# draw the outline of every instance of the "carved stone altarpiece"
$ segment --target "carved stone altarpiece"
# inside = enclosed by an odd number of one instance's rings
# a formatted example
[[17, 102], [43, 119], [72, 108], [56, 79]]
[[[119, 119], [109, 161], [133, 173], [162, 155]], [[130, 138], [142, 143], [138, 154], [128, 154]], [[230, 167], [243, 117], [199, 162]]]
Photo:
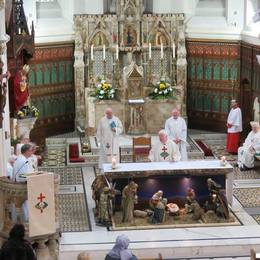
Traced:
[[[155, 133], [164, 125], [164, 121], [169, 117], [173, 106], [178, 106], [182, 111], [182, 115], [186, 118], [186, 55], [184, 29], [184, 14], [144, 14], [145, 0], [116, 0], [116, 14], [90, 15], [78, 15], [74, 16], [75, 39], [75, 71], [76, 125], [89, 130], [89, 133], [94, 133], [99, 119], [103, 116], [104, 108], [108, 106], [112, 107], [115, 113], [123, 122], [126, 133], [132, 133], [132, 122], [140, 124], [135, 126], [137, 134], [142, 132]], [[153, 85], [162, 77], [168, 78], [173, 86], [179, 90], [175, 100], [151, 100], [148, 96], [153, 89]], [[95, 101], [91, 95], [98, 82], [98, 78], [105, 77], [116, 89], [117, 100], [103, 101]], [[159, 108], [160, 116], [155, 116], [154, 111]], [[137, 104], [130, 100], [143, 100]], [[160, 52], [163, 46], [163, 53]], [[151, 47], [149, 52], [149, 42]], [[133, 116], [138, 117], [133, 120]]]

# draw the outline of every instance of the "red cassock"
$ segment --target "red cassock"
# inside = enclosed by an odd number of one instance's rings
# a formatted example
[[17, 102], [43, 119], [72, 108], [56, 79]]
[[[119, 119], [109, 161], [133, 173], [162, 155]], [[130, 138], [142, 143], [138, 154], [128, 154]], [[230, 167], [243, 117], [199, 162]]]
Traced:
[[14, 80], [14, 87], [15, 105], [15, 110], [17, 111], [23, 107], [27, 100], [29, 96], [29, 93], [28, 86], [27, 82], [24, 82], [22, 78], [21, 71], [17, 71]]
[[239, 145], [240, 134], [239, 132], [237, 133], [227, 133], [227, 140], [226, 149], [228, 153], [237, 153]]

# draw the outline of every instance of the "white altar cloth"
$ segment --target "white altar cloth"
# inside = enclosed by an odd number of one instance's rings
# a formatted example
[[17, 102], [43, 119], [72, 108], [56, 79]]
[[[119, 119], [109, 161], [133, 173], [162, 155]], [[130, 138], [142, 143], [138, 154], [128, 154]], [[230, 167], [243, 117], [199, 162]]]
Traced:
[[103, 167], [104, 173], [113, 172], [125, 172], [146, 171], [154, 171], [181, 170], [193, 170], [191, 169], [201, 170], [210, 169], [208, 170], [215, 169], [226, 169], [232, 171], [233, 167], [228, 163], [227, 162], [226, 166], [221, 166], [219, 160], [196, 160], [192, 161], [188, 161], [170, 162], [159, 162], [137, 163], [118, 163], [116, 169], [112, 169], [110, 164], [103, 164]]

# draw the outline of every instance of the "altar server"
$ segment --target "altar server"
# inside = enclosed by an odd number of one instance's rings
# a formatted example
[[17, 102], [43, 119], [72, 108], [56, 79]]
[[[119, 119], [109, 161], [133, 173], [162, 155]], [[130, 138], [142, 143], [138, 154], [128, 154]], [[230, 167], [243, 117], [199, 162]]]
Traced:
[[172, 112], [172, 117], [166, 120], [165, 126], [165, 130], [168, 135], [169, 139], [176, 143], [178, 145], [180, 153], [181, 153], [181, 160], [187, 160], [187, 145], [186, 147], [187, 141], [186, 142], [187, 136], [187, 126], [185, 121], [180, 115], [180, 111], [177, 109], [173, 109]]
[[179, 151], [178, 145], [172, 141], [168, 139], [168, 138], [167, 134], [165, 130], [160, 130], [158, 134], [159, 138], [159, 141], [155, 144], [157, 145], [153, 146], [149, 154], [149, 157], [150, 161], [155, 162], [178, 161], [180, 161], [181, 157], [181, 155]]
[[241, 131], [242, 133], [242, 115], [241, 110], [238, 106], [238, 104], [236, 100], [231, 100], [231, 109], [229, 114], [228, 117], [226, 127], [227, 125], [227, 143], [226, 148], [227, 152], [236, 154], [238, 149], [240, 134]]
[[248, 135], [242, 147], [239, 147], [238, 152], [238, 163], [239, 169], [243, 171], [254, 167], [254, 158], [256, 153], [260, 153], [260, 126], [258, 122], [250, 122], [250, 123], [252, 130]]
[[99, 164], [99, 168], [101, 169], [103, 163], [110, 163], [112, 160], [112, 158], [116, 158], [116, 161], [119, 162], [119, 135], [123, 132], [123, 128], [122, 123], [119, 118], [113, 115], [113, 112], [111, 108], [107, 108], [105, 111], [105, 115], [104, 117], [100, 119], [98, 126], [97, 133], [97, 138], [100, 144]]

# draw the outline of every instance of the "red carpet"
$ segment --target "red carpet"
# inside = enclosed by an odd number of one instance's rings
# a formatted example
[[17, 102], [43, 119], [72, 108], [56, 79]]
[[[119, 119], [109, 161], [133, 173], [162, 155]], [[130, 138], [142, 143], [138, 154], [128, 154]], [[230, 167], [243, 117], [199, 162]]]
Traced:
[[214, 155], [211, 150], [211, 149], [207, 147], [207, 146], [203, 141], [199, 139], [195, 139], [195, 141], [199, 147], [203, 150], [205, 156], [208, 157], [214, 157]]

